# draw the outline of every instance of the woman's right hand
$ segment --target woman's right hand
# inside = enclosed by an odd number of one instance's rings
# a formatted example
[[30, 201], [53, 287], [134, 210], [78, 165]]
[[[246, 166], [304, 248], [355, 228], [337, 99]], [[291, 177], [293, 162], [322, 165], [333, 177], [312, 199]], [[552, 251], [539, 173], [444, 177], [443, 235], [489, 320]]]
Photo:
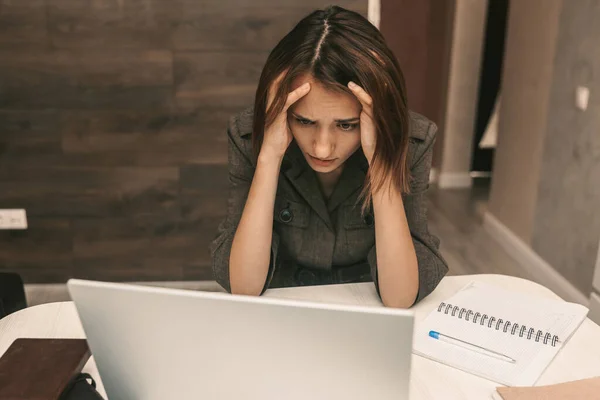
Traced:
[[[293, 138], [291, 131], [288, 124], [287, 113], [290, 106], [303, 97], [310, 91], [310, 84], [309, 85], [308, 81], [288, 94], [285, 105], [282, 110], [271, 125], [265, 128], [262, 146], [260, 151], [264, 156], [282, 159]], [[269, 110], [284, 74], [282, 73], [273, 83], [269, 90], [268, 101], [266, 109]]]

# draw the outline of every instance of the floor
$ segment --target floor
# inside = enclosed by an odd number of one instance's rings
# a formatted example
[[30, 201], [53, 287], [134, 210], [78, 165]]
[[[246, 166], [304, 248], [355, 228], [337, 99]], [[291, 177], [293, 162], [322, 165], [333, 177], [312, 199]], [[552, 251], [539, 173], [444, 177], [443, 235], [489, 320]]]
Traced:
[[[448, 263], [450, 268], [449, 274], [456, 275], [486, 273], [503, 274], [532, 279], [507, 252], [503, 250], [482, 227], [483, 216], [487, 208], [489, 192], [489, 180], [476, 180], [472, 188], [468, 189], [441, 190], [433, 186], [429, 194], [430, 205], [429, 210], [430, 232], [441, 239], [441, 251]], [[27, 301], [30, 306], [51, 302], [70, 300], [64, 284], [42, 285], [26, 285]], [[195, 281], [191, 282], [143, 282], [148, 285], [179, 288], [193, 290], [217, 291], [222, 289], [213, 281]]]
[[472, 188], [468, 189], [449, 190], [431, 189], [429, 195], [430, 204], [429, 209], [429, 226], [431, 233], [439, 237], [441, 241], [441, 251], [449, 265], [451, 274], [455, 275], [489, 273], [509, 275], [529, 279], [534, 278], [519, 265], [492, 237], [483, 227], [483, 218], [488, 206], [489, 190], [489, 179], [476, 179]]

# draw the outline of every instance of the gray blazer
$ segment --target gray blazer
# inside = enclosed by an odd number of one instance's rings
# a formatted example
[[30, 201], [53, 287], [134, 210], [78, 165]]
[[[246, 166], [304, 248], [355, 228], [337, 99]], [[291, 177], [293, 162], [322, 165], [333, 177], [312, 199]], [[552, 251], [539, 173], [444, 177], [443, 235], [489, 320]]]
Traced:
[[[321, 195], [315, 173], [307, 163], [296, 143], [292, 141], [281, 166], [275, 202], [270, 267], [264, 289], [279, 287], [371, 281], [377, 282], [377, 263], [373, 211], [362, 218], [360, 206], [354, 206], [364, 183], [368, 164], [360, 148], [348, 159], [339, 181], [328, 201]], [[410, 194], [402, 196], [418, 261], [419, 279], [418, 301], [433, 291], [449, 269], [439, 252], [439, 240], [428, 232], [426, 199], [436, 128], [435, 124], [419, 114], [410, 112], [410, 128], [409, 161], [412, 178]], [[253, 112], [251, 108], [231, 118], [228, 130], [229, 183], [230, 187], [227, 215], [219, 227], [217, 235], [211, 246], [214, 276], [219, 284], [230, 292], [229, 259], [233, 238], [245, 204], [255, 169], [251, 140]]]

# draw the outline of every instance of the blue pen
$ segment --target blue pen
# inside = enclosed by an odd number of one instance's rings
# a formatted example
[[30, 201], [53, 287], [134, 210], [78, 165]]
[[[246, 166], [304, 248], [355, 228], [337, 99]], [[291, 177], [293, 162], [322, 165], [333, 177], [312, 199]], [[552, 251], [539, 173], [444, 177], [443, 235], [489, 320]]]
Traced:
[[432, 330], [429, 332], [429, 336], [435, 339], [467, 349], [475, 352], [502, 360], [508, 362], [512, 363], [516, 363], [516, 360], [510, 357], [492, 350], [464, 341], [460, 339], [449, 336]]

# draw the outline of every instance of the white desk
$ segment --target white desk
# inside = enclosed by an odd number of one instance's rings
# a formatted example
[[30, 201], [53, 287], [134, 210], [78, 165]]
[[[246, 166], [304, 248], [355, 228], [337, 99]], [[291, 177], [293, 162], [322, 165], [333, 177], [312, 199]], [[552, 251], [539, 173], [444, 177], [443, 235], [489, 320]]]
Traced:
[[[0, 320], [0, 354], [4, 353], [15, 338], [22, 337], [62, 338], [84, 338], [84, 333], [72, 302], [63, 302], [41, 305], [20, 311]], [[411, 383], [411, 399], [490, 399], [498, 384], [417, 356], [413, 356]], [[600, 376], [600, 327], [587, 318], [541, 377], [537, 384], [542, 385], [596, 376]], [[447, 276], [432, 294], [412, 309], [416, 312], [416, 326], [443, 300], [450, 296], [472, 280], [490, 283], [503, 287], [549, 298], [558, 298], [551, 291], [535, 283], [518, 278], [496, 275]], [[269, 290], [265, 295], [271, 297], [339, 303], [382, 306], [371, 283]], [[83, 370], [90, 373], [97, 381], [100, 393], [105, 395], [92, 357]]]

